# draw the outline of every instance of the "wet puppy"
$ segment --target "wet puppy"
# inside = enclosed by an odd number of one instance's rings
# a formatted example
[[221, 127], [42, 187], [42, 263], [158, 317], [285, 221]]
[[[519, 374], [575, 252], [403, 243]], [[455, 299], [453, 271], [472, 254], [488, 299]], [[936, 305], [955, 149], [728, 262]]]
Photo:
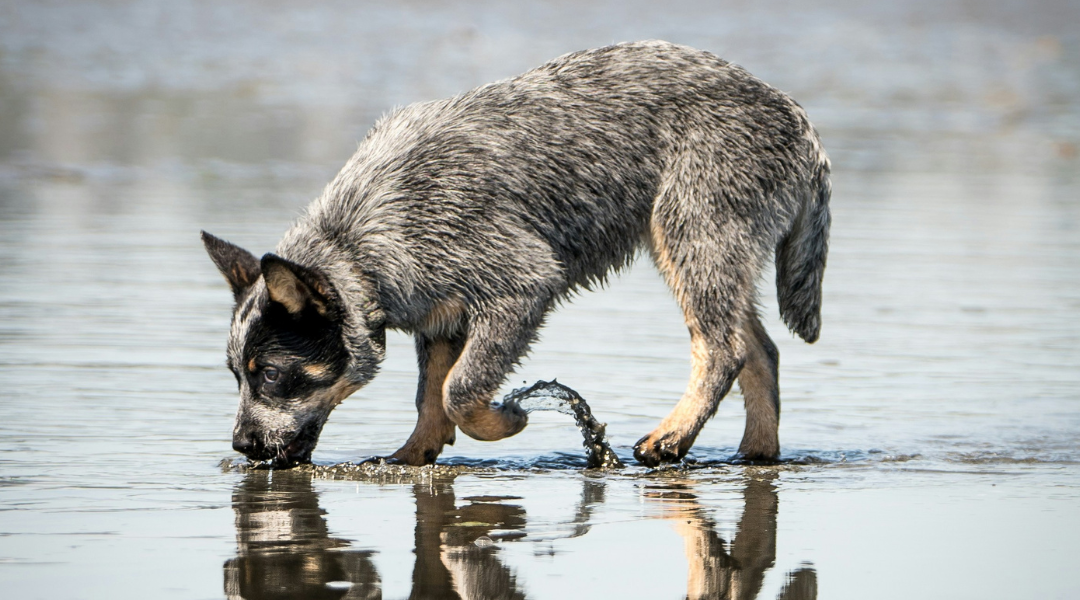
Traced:
[[419, 416], [414, 433], [391, 458], [413, 465], [432, 463], [458, 430], [478, 440], [498, 440], [521, 432], [528, 420], [521, 410], [492, 402], [505, 378], [527, 351], [548, 311], [575, 290], [601, 284], [609, 273], [627, 265], [640, 247], [648, 250], [683, 310], [691, 337], [692, 379], [673, 412], [635, 446], [635, 458], [648, 465], [681, 459], [736, 379], [746, 400], [746, 429], [739, 451], [746, 460], [772, 459], [779, 455], [777, 352], [755, 313], [755, 284], [768, 259], [775, 259], [781, 316], [807, 343], [817, 340], [829, 221], [829, 162], [803, 109], [784, 94], [712, 54], [656, 41], [622, 44], [566, 55], [510, 80], [490, 84], [452, 98], [407, 106], [379, 120], [352, 158], [278, 245], [277, 253], [258, 257], [204, 232], [206, 249], [232, 288], [236, 301], [227, 358], [242, 393], [232, 445], [253, 459], [307, 461], [331, 409], [374, 377], [383, 355], [386, 327], [413, 333], [421, 372], [416, 399]]

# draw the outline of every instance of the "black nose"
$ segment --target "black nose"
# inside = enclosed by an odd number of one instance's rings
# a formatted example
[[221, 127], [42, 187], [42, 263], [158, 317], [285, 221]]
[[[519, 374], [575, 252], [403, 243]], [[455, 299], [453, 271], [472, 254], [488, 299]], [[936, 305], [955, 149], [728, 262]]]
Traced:
[[236, 451], [245, 455], [249, 455], [253, 453], [255, 448], [255, 443], [251, 436], [244, 432], [239, 432], [234, 435], [232, 444], [232, 448]]

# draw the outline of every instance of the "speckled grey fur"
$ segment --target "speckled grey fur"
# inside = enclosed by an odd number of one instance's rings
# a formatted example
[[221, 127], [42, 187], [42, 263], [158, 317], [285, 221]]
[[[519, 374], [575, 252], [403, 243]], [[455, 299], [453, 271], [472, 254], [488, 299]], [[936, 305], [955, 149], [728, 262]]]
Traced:
[[[358, 387], [373, 378], [382, 357], [381, 331], [387, 327], [415, 333], [420, 353], [432, 339], [451, 340], [456, 359], [443, 387], [445, 413], [466, 433], [485, 440], [512, 435], [525, 426], [525, 416], [490, 403], [507, 375], [525, 354], [547, 312], [576, 289], [595, 287], [645, 247], [654, 258], [683, 308], [695, 340], [695, 379], [673, 416], [638, 444], [636, 454], [646, 465], [681, 458], [744, 366], [753, 360], [762, 392], [747, 394], [747, 433], [740, 450], [748, 458], [776, 458], [779, 397], [775, 389], [776, 351], [754, 314], [755, 286], [766, 261], [775, 256], [778, 294], [784, 323], [809, 343], [819, 336], [822, 281], [829, 224], [829, 162], [803, 109], [786, 95], [710, 53], [658, 41], [615, 45], [566, 55], [515, 78], [486, 85], [453, 98], [410, 105], [379, 120], [354, 155], [279, 244], [277, 255], [323, 274], [341, 300], [340, 321], [349, 362], [341, 377]], [[256, 320], [269, 301], [262, 277], [237, 293], [253, 304], [245, 320]], [[230, 353], [243, 354], [247, 327], [234, 324]], [[450, 439], [434, 441], [423, 462], [430, 462]]]

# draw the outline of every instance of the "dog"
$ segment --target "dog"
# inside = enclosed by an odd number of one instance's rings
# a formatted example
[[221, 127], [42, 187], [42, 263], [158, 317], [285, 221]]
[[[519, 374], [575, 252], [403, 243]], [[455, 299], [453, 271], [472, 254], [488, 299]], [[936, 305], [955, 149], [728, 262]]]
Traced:
[[672, 412], [634, 446], [634, 457], [647, 466], [681, 460], [736, 379], [745, 398], [746, 426], [737, 456], [745, 460], [774, 461], [779, 455], [778, 352], [756, 314], [756, 283], [768, 260], [774, 257], [780, 314], [788, 328], [810, 344], [818, 338], [830, 220], [830, 163], [804, 110], [788, 96], [711, 53], [659, 41], [620, 44], [568, 54], [514, 78], [485, 85], [452, 98], [409, 105], [379, 119], [344, 167], [285, 235], [275, 251], [259, 257], [203, 231], [206, 250], [231, 287], [235, 302], [226, 358], [242, 396], [233, 431], [233, 448], [254, 460], [308, 462], [330, 410], [375, 377], [384, 353], [386, 328], [412, 333], [418, 357], [417, 424], [409, 439], [389, 459], [411, 465], [431, 464], [459, 430], [478, 440], [500, 440], [522, 431], [528, 416], [514, 405], [492, 402], [504, 380], [526, 354], [547, 314], [573, 292], [603, 285], [608, 275], [630, 264], [639, 249], [646, 249], [683, 310], [690, 335], [692, 371], [688, 387]]

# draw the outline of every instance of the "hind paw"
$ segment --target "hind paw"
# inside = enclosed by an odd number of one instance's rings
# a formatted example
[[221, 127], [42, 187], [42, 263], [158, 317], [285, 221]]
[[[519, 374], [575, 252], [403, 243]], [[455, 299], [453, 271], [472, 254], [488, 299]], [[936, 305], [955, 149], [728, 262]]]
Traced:
[[764, 452], [744, 451], [741, 448], [731, 459], [732, 464], [751, 464], [764, 465], [775, 464], [779, 462], [779, 452], [765, 451]]
[[774, 430], [771, 436], [760, 436], [756, 437], [744, 436], [737, 453], [733, 458], [734, 462], [758, 464], [772, 464], [778, 461], [780, 453], [779, 443]]

